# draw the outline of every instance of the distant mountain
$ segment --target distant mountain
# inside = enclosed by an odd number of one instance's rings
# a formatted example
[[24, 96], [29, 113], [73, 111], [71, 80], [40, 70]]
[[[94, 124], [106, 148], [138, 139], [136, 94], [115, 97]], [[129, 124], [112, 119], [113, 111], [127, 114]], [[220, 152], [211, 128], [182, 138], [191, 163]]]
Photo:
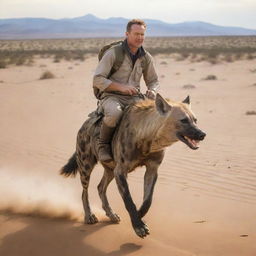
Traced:
[[[120, 17], [116, 18], [101, 19], [91, 14], [86, 15], [81, 17], [58, 19], [34, 18], [0, 19], [0, 39], [25, 39], [48, 38], [75, 38], [98, 37], [123, 37], [128, 19]], [[145, 19], [148, 26], [147, 32], [147, 36], [216, 36], [239, 35], [243, 36], [248, 35], [256, 35], [256, 30], [248, 29], [237, 27], [229, 27], [219, 26], [208, 23], [198, 21], [194, 22], [187, 22], [172, 24], [160, 21], [159, 20]]]

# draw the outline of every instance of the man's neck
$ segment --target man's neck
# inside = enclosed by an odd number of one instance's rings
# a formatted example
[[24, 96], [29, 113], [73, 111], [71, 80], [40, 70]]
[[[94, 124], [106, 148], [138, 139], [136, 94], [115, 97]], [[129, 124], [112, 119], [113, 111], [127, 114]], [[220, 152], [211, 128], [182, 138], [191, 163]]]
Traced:
[[132, 47], [127, 40], [127, 44], [131, 53], [134, 55], [136, 54], [139, 48], [135, 47]]
[[133, 48], [129, 47], [130, 50], [133, 55], [135, 55], [137, 53], [138, 49], [139, 48]]

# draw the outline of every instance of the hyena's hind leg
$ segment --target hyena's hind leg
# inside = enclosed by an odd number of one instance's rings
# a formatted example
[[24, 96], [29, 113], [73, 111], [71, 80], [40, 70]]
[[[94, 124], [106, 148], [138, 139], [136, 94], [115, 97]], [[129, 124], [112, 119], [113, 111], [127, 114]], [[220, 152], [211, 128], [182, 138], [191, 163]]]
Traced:
[[89, 143], [89, 138], [86, 139], [88, 140], [84, 140], [80, 137], [79, 139], [78, 137], [77, 150], [77, 163], [79, 168], [80, 176], [81, 183], [83, 188], [82, 197], [83, 206], [85, 215], [84, 220], [85, 223], [92, 224], [97, 223], [98, 221], [97, 217], [92, 213], [89, 202], [88, 193], [88, 189], [90, 180], [90, 176], [92, 171], [94, 167], [97, 162], [96, 158], [92, 152]]
[[114, 213], [109, 204], [106, 193], [108, 185], [109, 185], [112, 180], [113, 180], [114, 176], [113, 170], [105, 166], [104, 167], [104, 173], [102, 178], [98, 186], [98, 190], [102, 203], [102, 207], [105, 211], [107, 216], [109, 217], [111, 221], [115, 223], [119, 223], [120, 221], [120, 216], [119, 218], [118, 214]]
[[90, 180], [90, 176], [93, 169], [96, 163], [96, 161], [91, 161], [85, 160], [83, 163], [83, 164], [78, 163], [79, 166], [80, 178], [83, 189], [82, 195], [82, 199], [85, 216], [84, 218], [84, 222], [88, 224], [93, 224], [98, 222], [98, 220], [96, 216], [92, 213], [89, 202], [88, 193], [88, 189]]

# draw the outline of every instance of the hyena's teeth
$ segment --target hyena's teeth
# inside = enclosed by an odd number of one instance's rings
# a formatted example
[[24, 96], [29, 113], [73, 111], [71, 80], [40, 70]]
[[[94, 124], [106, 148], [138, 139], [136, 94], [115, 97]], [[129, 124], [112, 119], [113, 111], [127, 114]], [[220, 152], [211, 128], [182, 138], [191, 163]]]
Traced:
[[187, 136], [183, 136], [187, 139], [185, 140], [189, 140], [187, 141], [195, 147], [197, 147], [199, 143], [199, 141], [198, 140], [194, 140], [187, 137]]

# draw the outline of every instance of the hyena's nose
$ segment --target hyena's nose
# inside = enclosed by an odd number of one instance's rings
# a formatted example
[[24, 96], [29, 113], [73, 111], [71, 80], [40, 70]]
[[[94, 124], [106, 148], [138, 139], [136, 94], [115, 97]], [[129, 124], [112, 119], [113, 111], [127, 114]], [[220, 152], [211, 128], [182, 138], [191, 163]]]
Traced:
[[201, 133], [199, 135], [199, 140], [203, 140], [205, 137], [206, 135], [207, 134], [201, 131]]

